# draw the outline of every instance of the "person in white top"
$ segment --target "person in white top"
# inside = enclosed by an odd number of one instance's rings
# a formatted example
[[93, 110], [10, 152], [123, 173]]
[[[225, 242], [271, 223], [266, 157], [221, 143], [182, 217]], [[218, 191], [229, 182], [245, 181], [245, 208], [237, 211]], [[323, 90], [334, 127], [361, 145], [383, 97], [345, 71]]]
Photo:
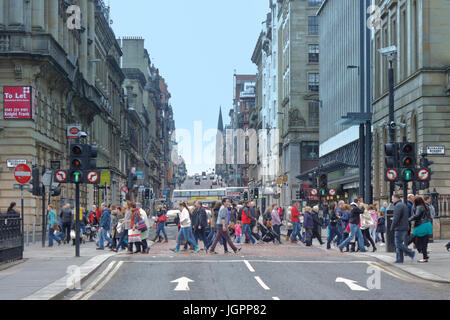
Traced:
[[190, 212], [186, 203], [183, 202], [179, 204], [180, 216], [179, 214], [181, 228], [179, 234], [176, 249], [172, 252], [175, 253], [179, 253], [182, 240], [185, 239], [185, 240], [193, 245], [195, 249], [195, 253], [199, 252], [199, 248], [196, 242], [193, 234], [191, 225]]

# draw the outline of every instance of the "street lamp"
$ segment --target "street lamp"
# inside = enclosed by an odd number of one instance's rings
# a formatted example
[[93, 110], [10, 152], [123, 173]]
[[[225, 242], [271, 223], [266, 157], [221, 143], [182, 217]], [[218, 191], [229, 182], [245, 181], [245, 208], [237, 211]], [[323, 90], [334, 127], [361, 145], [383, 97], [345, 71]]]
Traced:
[[[390, 143], [395, 143], [395, 132], [396, 126], [394, 114], [395, 110], [394, 91], [394, 74], [393, 63], [396, 58], [398, 50], [396, 46], [392, 46], [384, 48], [378, 50], [380, 54], [381, 54], [388, 58], [389, 64], [389, 124], [389, 131]], [[390, 182], [390, 194], [389, 199], [391, 199], [394, 192], [395, 186], [395, 182]]]

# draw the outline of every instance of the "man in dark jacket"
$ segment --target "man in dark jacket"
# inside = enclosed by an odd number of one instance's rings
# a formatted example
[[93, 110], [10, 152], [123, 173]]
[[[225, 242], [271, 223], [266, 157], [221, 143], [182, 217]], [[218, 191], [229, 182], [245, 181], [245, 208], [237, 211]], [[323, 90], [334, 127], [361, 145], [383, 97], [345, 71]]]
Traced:
[[66, 204], [62, 209], [60, 216], [62, 227], [63, 232], [66, 236], [65, 243], [70, 243], [71, 238], [70, 235], [71, 227], [73, 219], [72, 213], [71, 206], [70, 204]]
[[409, 231], [410, 226], [409, 221], [409, 210], [408, 206], [403, 203], [400, 199], [400, 195], [393, 195], [392, 200], [394, 207], [394, 215], [391, 227], [391, 231], [394, 231], [394, 235], [396, 251], [396, 259], [395, 263], [404, 263], [404, 254], [408, 255], [413, 260], [415, 256], [415, 252], [409, 249], [404, 243], [406, 237]]
[[349, 237], [342, 242], [339, 246], [340, 251], [343, 252], [343, 248], [347, 246], [351, 242], [355, 236], [357, 236], [360, 250], [360, 252], [366, 252], [364, 245], [364, 239], [361, 230], [359, 226], [360, 220], [360, 216], [364, 211], [360, 207], [360, 200], [356, 198], [352, 204], [351, 203], [352, 208], [350, 214], [350, 232]]
[[323, 245], [324, 243], [321, 238], [321, 229], [322, 225], [319, 218], [319, 207], [317, 206], [315, 206], [312, 211], [311, 215], [313, 220], [313, 225], [314, 223], [312, 234], [312, 239], [317, 238], [318, 242], [319, 240], [320, 245]]
[[204, 247], [205, 252], [207, 247], [205, 241], [206, 237], [205, 235], [205, 231], [207, 227], [207, 214], [205, 209], [201, 201], [197, 201], [195, 204], [196, 207], [192, 215], [192, 224], [194, 231], [194, 236], [197, 243], [199, 243], [198, 240], [200, 239], [203, 241]]
[[107, 233], [111, 228], [111, 212], [108, 208], [106, 204], [105, 203], [101, 205], [103, 210], [99, 226], [100, 230], [100, 232], [98, 246], [97, 250], [104, 250], [104, 240], [106, 240], [109, 244], [110, 247], [112, 243], [112, 239], [108, 237]]

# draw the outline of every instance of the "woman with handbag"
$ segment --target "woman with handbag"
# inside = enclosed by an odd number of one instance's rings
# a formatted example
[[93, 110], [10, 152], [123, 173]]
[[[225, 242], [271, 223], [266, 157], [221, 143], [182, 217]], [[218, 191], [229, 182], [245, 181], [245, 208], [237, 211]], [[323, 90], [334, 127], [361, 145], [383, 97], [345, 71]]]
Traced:
[[385, 215], [384, 211], [381, 210], [379, 213], [380, 216], [379, 216], [376, 233], [376, 240], [374, 241], [378, 242], [380, 241], [378, 237], [379, 234], [381, 234], [381, 239], [382, 243], [385, 243], [385, 238], [384, 234], [386, 233], [386, 224]]
[[411, 233], [414, 238], [416, 247], [419, 252], [423, 254], [423, 259], [418, 261], [420, 263], [427, 263], [429, 260], [427, 249], [428, 246], [429, 236], [433, 234], [433, 230], [432, 219], [429, 207], [425, 202], [422, 197], [416, 197], [414, 203], [414, 214], [409, 220], [410, 222], [414, 221], [414, 231]]
[[56, 214], [56, 213], [52, 205], [49, 205], [47, 209], [48, 211], [47, 220], [49, 223], [48, 238], [49, 236], [49, 247], [53, 247], [53, 240], [56, 240], [58, 243], [58, 245], [61, 245], [62, 239], [58, 236], [54, 234], [59, 230], [59, 227]]
[[168, 243], [168, 238], [165, 229], [165, 224], [167, 220], [167, 216], [165, 211], [163, 208], [163, 206], [159, 205], [157, 208], [157, 228], [155, 237], [153, 240], [154, 243], [160, 236], [161, 231], [162, 232], [164, 236], [164, 243]]
[[183, 239], [185, 239], [187, 243], [193, 244], [194, 248], [194, 252], [198, 254], [199, 248], [192, 232], [192, 228], [189, 209], [186, 203], [183, 202], [179, 204], [180, 216], [180, 221], [181, 227], [179, 235], [177, 240], [177, 244], [176, 249], [172, 253], [179, 253], [181, 244]]
[[277, 236], [276, 239], [278, 240], [279, 244], [282, 244], [281, 239], [281, 232], [280, 228], [281, 224], [281, 221], [277, 204], [274, 204], [272, 207], [271, 218], [270, 222], [273, 228], [273, 230]]
[[[146, 253], [148, 246], [146, 246], [146, 240], [145, 236], [149, 237], [148, 236], [148, 229], [145, 223], [145, 221], [140, 210], [134, 202], [131, 205], [132, 210], [131, 219], [131, 228], [128, 233], [129, 240], [131, 251], [133, 251], [132, 246], [133, 248], [133, 242], [136, 246], [136, 250], [134, 254], [142, 253]], [[144, 236], [141, 239], [141, 233]], [[142, 246], [142, 251], [141, 249]]]

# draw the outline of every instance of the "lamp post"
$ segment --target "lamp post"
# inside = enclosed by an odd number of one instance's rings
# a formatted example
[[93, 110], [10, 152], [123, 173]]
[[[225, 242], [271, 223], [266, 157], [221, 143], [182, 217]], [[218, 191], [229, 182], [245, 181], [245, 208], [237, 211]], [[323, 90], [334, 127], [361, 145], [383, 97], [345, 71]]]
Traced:
[[[388, 123], [389, 131], [389, 138], [391, 144], [395, 143], [395, 128], [396, 130], [395, 115], [394, 116], [395, 109], [394, 74], [393, 63], [396, 57], [397, 53], [397, 46], [390, 46], [392, 47], [383, 48], [379, 50], [379, 54], [380, 53], [388, 58], [389, 64], [388, 76], [389, 82], [389, 125]], [[390, 187], [389, 200], [391, 201], [394, 192], [395, 186], [395, 182], [390, 182]]]

